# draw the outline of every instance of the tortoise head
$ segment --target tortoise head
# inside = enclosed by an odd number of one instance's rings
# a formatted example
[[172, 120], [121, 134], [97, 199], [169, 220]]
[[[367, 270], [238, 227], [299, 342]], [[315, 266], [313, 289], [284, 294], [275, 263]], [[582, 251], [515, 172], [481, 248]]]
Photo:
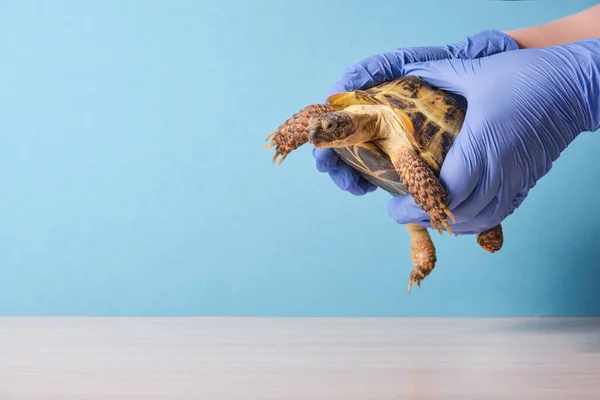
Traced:
[[308, 141], [314, 146], [318, 148], [333, 147], [344, 147], [349, 145], [348, 140], [355, 133], [356, 125], [349, 113], [341, 111], [337, 112], [331, 112], [316, 116], [311, 118], [307, 129], [308, 137]]

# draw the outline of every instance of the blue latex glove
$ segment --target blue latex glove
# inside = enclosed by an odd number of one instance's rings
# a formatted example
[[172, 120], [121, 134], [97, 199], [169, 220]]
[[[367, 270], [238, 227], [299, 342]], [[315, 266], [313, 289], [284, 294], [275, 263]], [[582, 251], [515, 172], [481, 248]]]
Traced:
[[[456, 234], [473, 234], [492, 228], [514, 212], [527, 196], [529, 191], [550, 169], [563, 150], [582, 132], [600, 130], [600, 38], [540, 49], [527, 49], [506, 52], [474, 60], [446, 60], [406, 65], [401, 72], [406, 75], [418, 75], [437, 87], [463, 96], [468, 102], [467, 114], [462, 129], [445, 159], [440, 172], [440, 178], [447, 191], [448, 206], [458, 221], [452, 228]], [[400, 196], [391, 200], [388, 206], [389, 215], [399, 223], [416, 223], [429, 226], [427, 214], [418, 207], [410, 196]]]
[[[463, 128], [445, 159], [439, 177], [447, 190], [449, 207], [458, 222], [451, 227], [456, 234], [472, 234], [492, 228], [514, 212], [527, 196], [529, 191], [550, 169], [563, 150], [582, 132], [600, 130], [600, 39], [589, 40], [541, 49], [529, 49], [505, 52], [474, 60], [454, 59], [404, 65], [399, 74], [405, 75], [419, 75], [436, 87], [464, 96], [469, 104]], [[410, 196], [400, 196], [391, 200], [388, 206], [389, 215], [400, 224], [415, 223], [429, 225], [427, 214], [416, 205]]]
[[[468, 37], [456, 43], [450, 45], [407, 48], [397, 49], [393, 51], [368, 57], [347, 69], [329, 91], [327, 97], [335, 93], [369, 88], [381, 83], [395, 79], [403, 75], [403, 68], [415, 62], [449, 59], [472, 59], [487, 56], [505, 51], [518, 49], [518, 45], [508, 36], [502, 32], [489, 30]], [[318, 171], [327, 173], [339, 188], [355, 195], [362, 195], [374, 191], [376, 187], [359, 176], [357, 172], [339, 159], [331, 149], [312, 149]]]

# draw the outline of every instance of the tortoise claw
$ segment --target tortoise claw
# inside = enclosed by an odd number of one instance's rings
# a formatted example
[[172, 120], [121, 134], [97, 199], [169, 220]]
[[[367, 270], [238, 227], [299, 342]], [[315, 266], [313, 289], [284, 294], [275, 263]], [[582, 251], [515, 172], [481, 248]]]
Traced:
[[273, 141], [269, 142], [268, 144], [263, 147], [263, 151], [265, 151], [274, 146], [275, 146], [276, 143]]
[[452, 213], [447, 209], [445, 209], [443, 217], [438, 211], [433, 211], [429, 213], [431, 224], [431, 229], [439, 231], [440, 235], [444, 235], [443, 234], [444, 227], [448, 233], [452, 235], [453, 233], [452, 229], [449, 224], [447, 220], [448, 216], [455, 224], [455, 219]]
[[266, 141], [271, 140], [262, 148], [264, 152], [272, 147], [276, 146], [276, 149], [272, 159], [272, 163], [274, 164], [278, 161], [278, 157], [281, 156], [278, 163], [280, 165], [291, 151], [287, 150], [283, 146], [282, 148], [282, 143], [278, 143], [278, 131], [275, 131], [267, 136]]
[[268, 135], [265, 140], [266, 141], [267, 141], [271, 138], [274, 137], [277, 132], [278, 131], [274, 131]]
[[[272, 158], [272, 163], [275, 164], [277, 160], [277, 159], [281, 154], [278, 149], [277, 149], [274, 154]], [[281, 161], [280, 162], [281, 164]]]
[[[263, 147], [263, 152], [275, 146], [275, 152], [272, 159], [272, 163], [275, 164], [277, 161], [280, 166], [284, 160], [289, 154], [292, 151], [302, 143], [293, 142], [293, 137], [290, 142], [290, 136], [286, 136], [279, 128], [278, 130], [272, 133], [267, 136], [266, 141], [270, 141]], [[278, 159], [281, 155], [281, 157], [278, 161]]]
[[415, 271], [412, 271], [410, 275], [408, 286], [408, 292], [410, 295], [412, 286], [417, 286], [418, 290], [420, 290], [421, 286], [421, 282], [422, 278], [417, 278], [416, 275]]

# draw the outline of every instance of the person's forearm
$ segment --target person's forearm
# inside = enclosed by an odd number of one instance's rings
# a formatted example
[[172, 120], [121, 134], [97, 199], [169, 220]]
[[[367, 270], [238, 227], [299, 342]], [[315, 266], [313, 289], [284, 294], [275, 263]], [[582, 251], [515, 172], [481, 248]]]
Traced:
[[600, 4], [577, 13], [548, 23], [506, 32], [505, 33], [514, 39], [521, 48], [538, 48], [564, 44], [581, 40], [592, 38], [600, 38]]

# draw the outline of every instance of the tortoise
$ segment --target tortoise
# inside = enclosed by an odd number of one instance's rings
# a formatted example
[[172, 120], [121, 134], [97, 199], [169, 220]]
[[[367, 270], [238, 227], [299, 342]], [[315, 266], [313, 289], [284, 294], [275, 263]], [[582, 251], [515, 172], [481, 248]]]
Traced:
[[[310, 104], [294, 114], [266, 138], [267, 144], [263, 150], [275, 146], [274, 164], [280, 155], [279, 165], [294, 150], [308, 142], [317, 148], [332, 148], [341, 159], [356, 170], [363, 178], [394, 196], [411, 195], [415, 201], [429, 216], [432, 230], [437, 230], [442, 234], [444, 228], [449, 234], [453, 233], [448, 220], [456, 221], [446, 202], [446, 192], [438, 178], [441, 166], [463, 124], [466, 110], [456, 95], [433, 87], [422, 78], [410, 75], [380, 84], [368, 89], [337, 93], [328, 97], [324, 104]], [[413, 268], [409, 276], [408, 293], [415, 284], [420, 288], [422, 280], [431, 273], [437, 260], [434, 246], [426, 226], [417, 224], [406, 224], [409, 233]], [[476, 235], [477, 243], [485, 250], [492, 253], [500, 250], [504, 243], [501, 224]]]

